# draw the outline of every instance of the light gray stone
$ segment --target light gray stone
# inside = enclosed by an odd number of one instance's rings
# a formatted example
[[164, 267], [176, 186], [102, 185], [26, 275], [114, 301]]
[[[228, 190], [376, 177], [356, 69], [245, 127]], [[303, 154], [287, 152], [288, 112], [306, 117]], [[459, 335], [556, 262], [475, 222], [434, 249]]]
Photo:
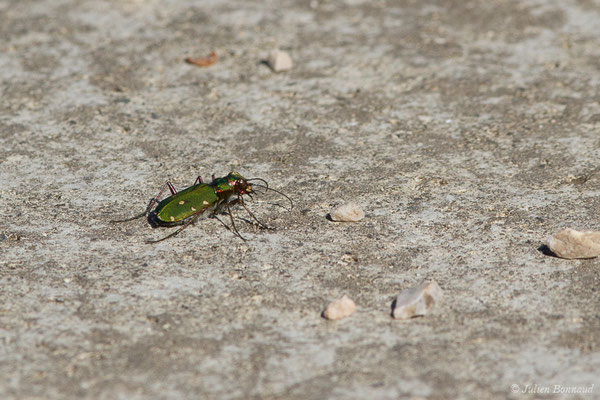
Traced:
[[361, 208], [357, 204], [353, 203], [349, 203], [333, 208], [330, 212], [330, 216], [333, 221], [340, 222], [356, 222], [361, 220], [364, 218], [365, 214]]
[[342, 319], [349, 316], [355, 312], [356, 308], [355, 302], [346, 295], [344, 295], [339, 299], [337, 299], [331, 302], [322, 313], [323, 317], [330, 320], [337, 320]]
[[275, 72], [280, 72], [287, 71], [292, 69], [293, 65], [292, 59], [288, 53], [280, 50], [273, 50], [268, 57], [267, 62], [271, 69]]
[[600, 232], [596, 231], [579, 231], [569, 228], [567, 228], [556, 233], [548, 238], [547, 245], [552, 252], [559, 257], [567, 259], [578, 259], [593, 258], [600, 255]]
[[418, 286], [407, 289], [401, 292], [396, 299], [393, 305], [393, 310], [392, 314], [395, 319], [407, 319], [418, 316], [423, 316], [432, 308], [434, 304], [440, 301], [443, 296], [443, 291], [435, 280], [429, 282], [425, 282]]

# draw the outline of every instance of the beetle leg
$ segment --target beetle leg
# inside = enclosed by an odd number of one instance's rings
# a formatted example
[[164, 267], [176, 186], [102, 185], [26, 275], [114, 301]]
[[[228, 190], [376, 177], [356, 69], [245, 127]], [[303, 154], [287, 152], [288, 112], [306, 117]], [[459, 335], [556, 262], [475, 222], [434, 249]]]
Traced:
[[274, 229], [267, 226], [263, 223], [257, 219], [257, 218], [246, 206], [242, 197], [237, 197], [239, 198], [233, 201], [235, 201], [239, 202], [248, 213], [262, 228], [270, 230], [272, 230]]
[[194, 223], [202, 214], [205, 210], [201, 210], [197, 212], [196, 212], [194, 216], [182, 226], [174, 232], [160, 239], [156, 240], [147, 240], [146, 243], [157, 243], [163, 241], [167, 239], [175, 236], [190, 225]]
[[[175, 195], [177, 192], [173, 185], [168, 181], [167, 180], [166, 184], [169, 188], [170, 191], [172, 195]], [[160, 195], [156, 197], [155, 200], [161, 195], [159, 194]], [[161, 193], [162, 195], [162, 190]]]
[[232, 225], [232, 231], [240, 238], [245, 241], [247, 240], [240, 234], [235, 225], [233, 217], [231, 211], [229, 201], [228, 203], [227, 201], [226, 206]]
[[194, 185], [201, 184], [203, 183], [202, 177], [199, 175], [194, 183]]
[[[232, 229], [224, 222], [215, 214], [212, 214], [211, 217], [217, 219], [227, 230], [232, 231]], [[234, 233], [235, 235], [235, 232]]]
[[144, 215], [149, 213], [152, 209], [154, 205], [158, 203], [158, 200], [165, 190], [166, 190], [167, 186], [172, 194], [173, 195], [177, 193], [177, 192], [173, 185], [168, 181], [166, 183], [161, 189], [157, 196], [156, 196], [152, 199], [147, 207], [147, 208]]
[[[274, 229], [267, 226], [259, 220], [257, 218], [246, 206], [244, 201], [242, 197], [240, 195], [239, 197], [227, 203], [229, 207], [239, 204], [241, 204], [251, 217], [258, 223], [260, 227], [264, 229], [272, 230]], [[250, 223], [250, 221], [244, 219], [244, 221]]]
[[238, 197], [237, 199], [236, 197], [236, 199], [230, 201], [227, 203], [231, 206], [234, 206], [238, 204], [240, 202]]
[[146, 210], [144, 212], [129, 218], [121, 220], [114, 220], [108, 221], [111, 223], [118, 223], [132, 221], [139, 218], [143, 217], [149, 212]]
[[176, 194], [177, 192], [171, 183], [168, 180], [165, 185], [164, 184], [157, 196], [151, 199], [145, 211], [133, 217], [122, 220], [114, 220], [109, 222], [113, 223], [128, 222], [145, 216], [151, 211], [154, 205], [158, 203], [158, 200], [168, 186], [172, 194]]

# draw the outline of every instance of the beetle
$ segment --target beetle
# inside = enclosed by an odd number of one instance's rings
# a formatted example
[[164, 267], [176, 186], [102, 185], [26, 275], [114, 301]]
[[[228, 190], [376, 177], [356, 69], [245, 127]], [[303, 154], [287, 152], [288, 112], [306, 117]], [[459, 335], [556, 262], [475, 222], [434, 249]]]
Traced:
[[[264, 229], [271, 229], [260, 221], [256, 217], [247, 207], [242, 196], [246, 195], [252, 198], [252, 194], [258, 193], [253, 189], [252, 181], [262, 181], [265, 185], [255, 184], [253, 185], [278, 193], [287, 198], [293, 209], [293, 202], [287, 195], [269, 187], [267, 182], [260, 178], [247, 179], [235, 171], [224, 177], [216, 179], [213, 174], [211, 183], [204, 183], [199, 175], [193, 185], [178, 192], [168, 180], [158, 194], [150, 202], [145, 211], [133, 217], [122, 220], [110, 221], [114, 223], [127, 222], [146, 216], [149, 223], [153, 228], [183, 225], [174, 232], [158, 240], [148, 241], [148, 243], [156, 243], [175, 236], [202, 216], [207, 216], [216, 218], [241, 239], [246, 240], [236, 228], [231, 209], [235, 205], [240, 204], [257, 223]], [[230, 216], [231, 224], [231, 229], [216, 215], [225, 211]], [[160, 201], [160, 197], [168, 187], [172, 195]]]

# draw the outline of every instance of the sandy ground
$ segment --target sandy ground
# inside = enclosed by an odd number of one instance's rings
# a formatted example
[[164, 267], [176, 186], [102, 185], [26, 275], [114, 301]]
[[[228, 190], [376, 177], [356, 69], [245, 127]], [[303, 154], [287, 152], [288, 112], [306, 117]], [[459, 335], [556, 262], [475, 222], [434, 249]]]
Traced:
[[[54, 0], [40, 1], [0, 0], [0, 399], [375, 399], [600, 398], [600, 260], [561, 260], [542, 250], [547, 236], [562, 228], [600, 229], [600, 3], [592, 0], [539, 1], [264, 1]], [[171, 239], [151, 246], [144, 241], [168, 235], [173, 229], [152, 229], [144, 219], [116, 225], [108, 221], [140, 213], [167, 179], [180, 188], [191, 185], [198, 174], [224, 176], [233, 169], [247, 177], [260, 177], [295, 200], [294, 210], [286, 212], [276, 194], [258, 196], [248, 207], [275, 231], [265, 231], [238, 218], [237, 227], [248, 240], [242, 242], [215, 219], [205, 219]], [[401, 290], [435, 278], [446, 296], [427, 316], [403, 322], [392, 319], [390, 305]], [[356, 302], [357, 313], [339, 322], [326, 321], [319, 315], [328, 302], [347, 293]], [[351, 200], [360, 204], [367, 215], [358, 223], [334, 223], [325, 218], [331, 207]], [[276, 47], [288, 52], [296, 63], [290, 72], [274, 74], [262, 60]], [[214, 50], [220, 58], [205, 69], [185, 63], [183, 58], [206, 56]], [[235, 210], [236, 217], [248, 219], [243, 209]], [[589, 393], [553, 394], [577, 389]]]

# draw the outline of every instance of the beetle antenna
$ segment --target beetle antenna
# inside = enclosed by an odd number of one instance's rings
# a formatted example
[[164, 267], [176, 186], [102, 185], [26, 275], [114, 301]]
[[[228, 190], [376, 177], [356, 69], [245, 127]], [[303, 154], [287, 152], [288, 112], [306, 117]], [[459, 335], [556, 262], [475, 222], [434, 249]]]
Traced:
[[250, 181], [257, 180], [262, 182], [266, 185], [263, 187], [269, 188], [268, 186], [268, 182], [261, 178], [249, 178], [251, 179], [247, 179], [247, 181]]
[[[254, 186], [260, 187], [277, 193], [281, 195], [287, 199], [290, 203], [290, 211], [293, 207], [293, 202], [290, 197], [279, 191], [275, 189], [271, 188], [270, 188], [267, 186], [260, 185], [258, 184], [254, 184]], [[257, 178], [256, 178], [254, 179], [259, 179]]]
[[272, 230], [272, 228], [270, 228], [260, 221], [246, 206], [244, 201], [242, 197], [240, 196], [239, 198], [238, 196], [239, 202], [248, 213], [259, 225], [261, 227], [264, 229], [267, 229]]

